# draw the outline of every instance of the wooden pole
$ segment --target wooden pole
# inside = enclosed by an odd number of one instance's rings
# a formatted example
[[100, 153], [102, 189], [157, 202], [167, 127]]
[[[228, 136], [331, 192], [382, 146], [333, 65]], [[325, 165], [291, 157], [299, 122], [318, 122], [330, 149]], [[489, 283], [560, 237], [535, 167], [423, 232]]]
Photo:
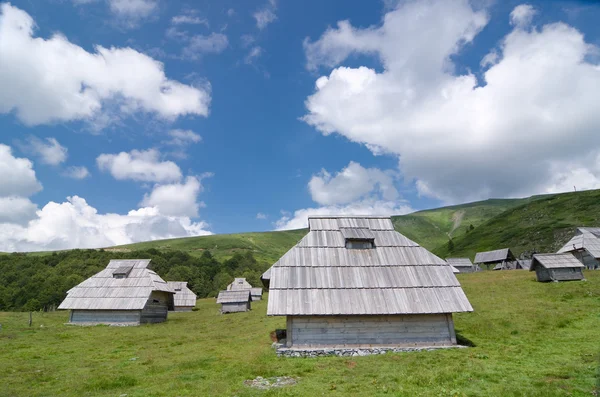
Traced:
[[30, 310], [29, 315], [29, 325], [31, 328], [32, 324], [32, 313]]

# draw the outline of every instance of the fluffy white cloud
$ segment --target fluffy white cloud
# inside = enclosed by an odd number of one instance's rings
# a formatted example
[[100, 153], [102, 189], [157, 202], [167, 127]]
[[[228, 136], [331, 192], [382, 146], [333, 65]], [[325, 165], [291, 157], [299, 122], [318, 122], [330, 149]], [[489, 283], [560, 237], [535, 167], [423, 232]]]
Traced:
[[267, 4], [253, 14], [253, 16], [256, 21], [257, 27], [261, 30], [277, 19], [277, 17], [275, 13], [276, 9], [276, 0], [270, 0]]
[[10, 252], [15, 251], [31, 251], [79, 248], [96, 248], [158, 239], [211, 234], [205, 229], [209, 226], [203, 222], [192, 222], [188, 217], [175, 217], [162, 215], [157, 208], [143, 208], [131, 211], [125, 215], [108, 213], [100, 214], [82, 198], [74, 196], [62, 203], [50, 202], [37, 212], [36, 217], [25, 226], [12, 223], [2, 224], [0, 228], [0, 251]]
[[202, 139], [200, 135], [190, 130], [174, 129], [168, 132], [168, 135], [172, 138], [164, 143], [171, 145], [180, 146], [186, 146], [190, 144], [202, 142]]
[[146, 151], [133, 150], [130, 152], [121, 152], [117, 154], [102, 154], [95, 159], [100, 170], [110, 172], [115, 179], [121, 180], [125, 180], [129, 179], [137, 181], [152, 182], [166, 182], [177, 181], [181, 179], [182, 175], [180, 168], [173, 161], [161, 161], [159, 152], [155, 149], [144, 150]]
[[378, 193], [385, 201], [392, 201], [398, 198], [399, 194], [394, 185], [394, 173], [390, 171], [385, 172], [375, 168], [365, 168], [355, 162], [350, 162], [348, 166], [333, 176], [324, 169], [318, 175], [314, 175], [309, 182], [308, 186], [313, 200], [319, 204], [324, 205], [346, 204], [355, 201], [368, 194]]
[[136, 27], [140, 21], [153, 15], [158, 9], [158, 0], [108, 0], [110, 11], [123, 23], [128, 27]]
[[255, 46], [250, 49], [250, 50], [244, 59], [244, 63], [249, 65], [253, 64], [255, 60], [259, 58], [263, 53], [263, 49], [259, 46]]
[[84, 166], [71, 166], [67, 168], [66, 168], [64, 172], [63, 173], [64, 176], [74, 179], [78, 179], [79, 180], [84, 179], [90, 176], [90, 173], [88, 169]]
[[83, 120], [100, 123], [112, 118], [137, 112], [152, 113], [166, 119], [172, 119], [184, 115], [207, 115], [210, 102], [209, 90], [182, 84], [166, 77], [161, 63], [130, 48], [106, 48], [98, 45], [93, 54], [72, 43], [64, 36], [57, 34], [48, 39], [33, 37], [35, 22], [26, 12], [5, 3], [0, 6], [0, 86], [0, 113], [13, 112], [24, 124], [33, 125], [60, 121]]
[[197, 198], [202, 189], [201, 180], [202, 178], [211, 176], [211, 174], [203, 174], [200, 179], [196, 177], [187, 177], [184, 183], [179, 183], [159, 185], [155, 186], [150, 194], [145, 195], [140, 205], [147, 207], [156, 207], [162, 215], [177, 216], [194, 217], [198, 216], [198, 208], [205, 204], [197, 202]]
[[[486, 59], [482, 82], [473, 73], [457, 74], [451, 57], [468, 45], [489, 20], [484, 10], [474, 10], [467, 0], [402, 1], [398, 8], [385, 14], [382, 25], [363, 29], [354, 28], [347, 20], [328, 30], [316, 42], [304, 41], [308, 68], [337, 66], [352, 54], [370, 54], [378, 57], [383, 67], [381, 72], [366, 67], [352, 68], [340, 66], [316, 81], [316, 92], [306, 99], [307, 113], [303, 120], [325, 134], [337, 133], [376, 152], [398, 155], [400, 169], [406, 180], [414, 180], [421, 194], [439, 198], [449, 203], [491, 197], [522, 196], [570, 186], [586, 170], [596, 178], [600, 177], [599, 170], [583, 159], [595, 158], [600, 151], [600, 115], [597, 98], [600, 87], [600, 65], [594, 61], [598, 49], [585, 41], [581, 32], [563, 23], [555, 23], [527, 30], [516, 27]], [[522, 22], [529, 13], [521, 12], [517, 20]], [[556, 170], [580, 170], [576, 172], [556, 172]]]
[[42, 163], [52, 165], [58, 165], [66, 161], [68, 152], [67, 148], [63, 146], [54, 138], [47, 138], [42, 140], [34, 136], [30, 136], [26, 143], [21, 145], [26, 150], [38, 157]]
[[308, 217], [318, 215], [400, 215], [414, 211], [406, 201], [399, 199], [399, 194], [394, 185], [394, 181], [397, 176], [394, 171], [385, 171], [375, 168], [365, 168], [355, 162], [350, 162], [348, 166], [333, 175], [324, 170], [312, 177], [308, 185], [312, 200], [322, 206], [297, 210], [292, 214], [284, 212], [281, 218], [275, 222], [275, 227], [279, 230], [295, 229], [307, 227]]
[[28, 198], [15, 196], [10, 196], [8, 197], [0, 197], [0, 225], [7, 223], [23, 225], [36, 217], [37, 205], [31, 202]]
[[533, 6], [527, 4], [523, 4], [514, 8], [510, 15], [510, 21], [512, 25], [520, 27], [524, 27], [529, 25], [531, 23], [532, 19], [536, 12]]
[[260, 220], [264, 220], [267, 219], [267, 215], [263, 213], [259, 212], [258, 214], [257, 212], [256, 219]]
[[41, 190], [42, 186], [38, 181], [31, 161], [25, 158], [17, 158], [13, 156], [12, 149], [8, 146], [0, 144], [0, 197], [19, 196], [27, 197]]
[[296, 210], [293, 214], [284, 213], [282, 217], [274, 223], [277, 230], [288, 230], [308, 227], [308, 217], [312, 216], [335, 215], [403, 215], [414, 211], [408, 203], [401, 203], [386, 201], [368, 199], [344, 205], [336, 205], [326, 206]]

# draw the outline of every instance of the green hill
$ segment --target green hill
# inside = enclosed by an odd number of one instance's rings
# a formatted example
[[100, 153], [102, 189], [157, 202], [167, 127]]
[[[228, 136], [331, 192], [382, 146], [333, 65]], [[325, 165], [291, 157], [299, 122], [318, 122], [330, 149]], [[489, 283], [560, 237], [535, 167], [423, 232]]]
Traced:
[[[477, 227], [491, 218], [513, 207], [538, 198], [538, 197], [523, 199], [493, 199], [460, 205], [421, 211], [412, 214], [392, 217], [395, 229], [422, 245], [426, 248], [432, 250], [446, 243], [450, 237], [464, 234], [470, 225]], [[198, 257], [205, 251], [210, 251], [213, 256], [220, 260], [229, 258], [237, 252], [252, 252], [257, 259], [272, 263], [276, 260], [294, 245], [307, 233], [307, 228], [298, 230], [252, 233], [228, 234], [152, 241], [108, 248], [109, 251], [126, 252], [132, 250], [146, 250], [152, 248], [160, 250], [181, 250]]]
[[600, 190], [587, 191], [549, 195], [507, 210], [488, 220], [467, 234], [459, 235], [453, 239], [454, 248], [450, 250], [447, 244], [434, 250], [436, 254], [442, 257], [453, 256], [468, 256], [473, 258], [476, 252], [508, 247], [517, 255], [527, 251], [546, 252], [555, 252], [569, 239], [577, 226], [600, 226]]
[[[475, 346], [467, 348], [378, 355], [362, 357], [278, 358], [271, 347], [270, 331], [285, 327], [285, 317], [266, 317], [267, 300], [253, 302], [250, 312], [220, 315], [214, 299], [199, 299], [196, 311], [188, 313], [170, 313], [165, 323], [132, 327], [85, 327], [64, 325], [68, 320], [69, 312], [33, 313], [33, 326], [28, 326], [28, 313], [0, 313], [0, 396], [240, 396], [525, 396], [598, 396], [600, 380], [597, 331], [600, 326], [600, 271], [585, 271], [587, 282], [537, 283], [532, 272], [514, 271], [510, 272], [485, 272], [457, 275], [475, 312], [454, 314], [458, 340]], [[259, 378], [289, 376], [298, 380], [296, 385], [270, 390], [256, 390], [245, 385], [245, 381]]]

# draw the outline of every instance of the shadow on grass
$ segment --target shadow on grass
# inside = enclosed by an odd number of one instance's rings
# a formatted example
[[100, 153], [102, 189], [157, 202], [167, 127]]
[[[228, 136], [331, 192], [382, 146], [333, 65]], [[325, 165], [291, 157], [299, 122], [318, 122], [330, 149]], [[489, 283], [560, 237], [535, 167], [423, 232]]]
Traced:
[[460, 334], [460, 331], [456, 330], [455, 329], [456, 335], [457, 344], [460, 345], [471, 347], [476, 347], [476, 345], [474, 342]]

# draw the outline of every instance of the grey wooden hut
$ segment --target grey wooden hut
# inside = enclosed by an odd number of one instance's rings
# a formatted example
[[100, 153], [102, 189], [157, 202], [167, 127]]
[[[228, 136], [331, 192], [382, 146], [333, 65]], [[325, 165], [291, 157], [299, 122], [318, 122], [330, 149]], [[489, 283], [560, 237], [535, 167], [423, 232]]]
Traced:
[[287, 348], [307, 348], [401, 346], [450, 346], [456, 344], [452, 313], [473, 311], [458, 281], [446, 262], [394, 230], [390, 217], [313, 217], [309, 218], [309, 233], [295, 246], [277, 261], [271, 268], [267, 315], [287, 317]]
[[569, 252], [573, 254], [586, 268], [591, 270], [600, 268], [600, 228], [588, 227], [578, 227], [575, 234], [557, 253], [564, 253]]
[[187, 287], [187, 282], [179, 281], [169, 281], [168, 284], [175, 293], [174, 298], [174, 311], [179, 312], [187, 312], [192, 311], [196, 304], [197, 296]]
[[485, 265], [488, 269], [493, 266], [493, 270], [510, 270], [518, 268], [513, 262], [516, 262], [516, 260], [509, 248], [495, 250], [483, 252], [479, 252], [476, 254], [474, 262], [478, 265]]
[[230, 290], [220, 291], [217, 299], [217, 303], [221, 305], [221, 313], [245, 312], [251, 310], [251, 291], [248, 289], [244, 290], [236, 290], [232, 291]]
[[535, 254], [531, 262], [530, 271], [535, 271], [538, 281], [542, 282], [555, 281], [583, 280], [584, 278], [582, 270], [585, 266], [570, 253], [559, 253], [557, 254]]
[[245, 278], [235, 278], [233, 282], [228, 285], [227, 288], [228, 291], [243, 290], [248, 290], [252, 288], [252, 286], [250, 283], [249, 284]]
[[461, 273], [470, 273], [480, 271], [482, 269], [478, 266], [473, 264], [469, 258], [446, 258], [446, 262], [450, 265], [457, 269]]
[[254, 287], [250, 289], [251, 293], [251, 297], [252, 301], [257, 301], [262, 300], [263, 290], [262, 288], [258, 287]]
[[267, 270], [261, 275], [261, 281], [264, 287], [268, 289], [270, 287], [270, 283], [271, 271], [272, 267]]
[[138, 325], [142, 323], [154, 323], [166, 321], [168, 310], [174, 308], [174, 292], [165, 281], [149, 268], [150, 259], [136, 259], [134, 260], [111, 260], [106, 268], [68, 291], [67, 296], [57, 309], [71, 310], [70, 317], [70, 323], [81, 324], [101, 324]]

